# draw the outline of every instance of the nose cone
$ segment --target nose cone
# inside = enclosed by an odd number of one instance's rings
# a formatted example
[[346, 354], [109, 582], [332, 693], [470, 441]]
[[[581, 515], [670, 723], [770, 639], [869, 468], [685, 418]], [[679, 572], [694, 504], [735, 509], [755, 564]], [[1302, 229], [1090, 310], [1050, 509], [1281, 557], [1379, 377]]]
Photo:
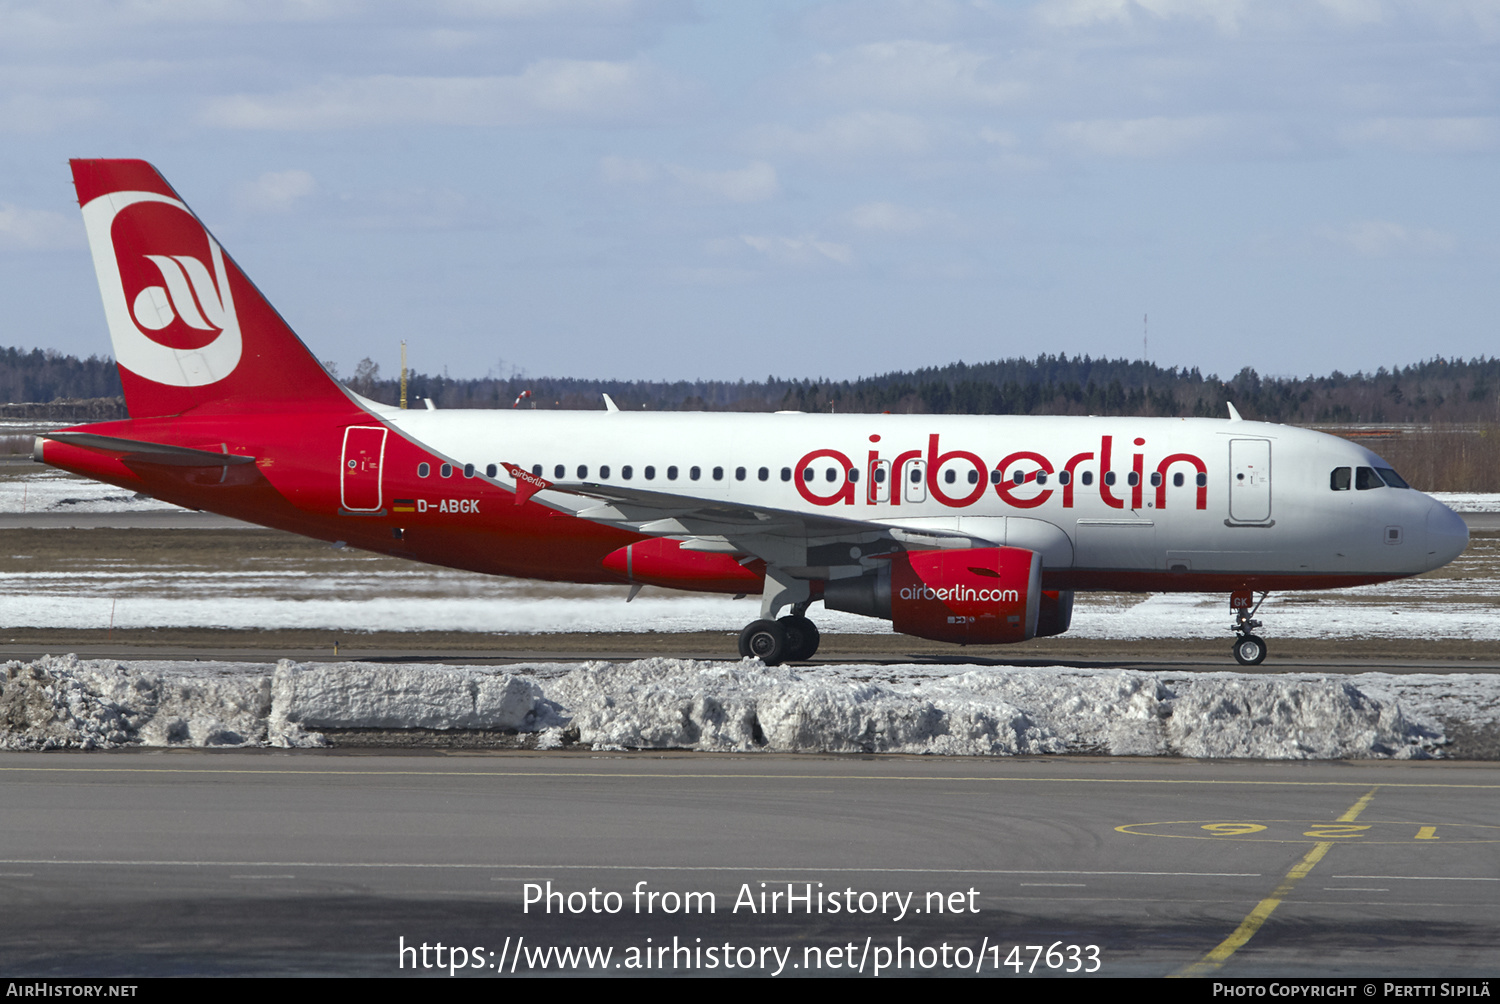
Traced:
[[1467, 547], [1469, 537], [1467, 525], [1455, 512], [1436, 500], [1432, 500], [1425, 521], [1430, 567], [1435, 568], [1445, 565], [1457, 558]]

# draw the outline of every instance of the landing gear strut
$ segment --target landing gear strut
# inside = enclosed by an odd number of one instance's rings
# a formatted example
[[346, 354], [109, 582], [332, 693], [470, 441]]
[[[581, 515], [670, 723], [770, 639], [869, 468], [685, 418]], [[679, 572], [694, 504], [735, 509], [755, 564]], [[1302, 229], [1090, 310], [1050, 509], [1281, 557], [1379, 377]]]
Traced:
[[820, 645], [820, 634], [816, 626], [805, 614], [807, 603], [799, 603], [792, 606], [793, 614], [775, 620], [765, 619], [754, 621], [743, 630], [739, 639], [740, 656], [758, 658], [768, 666], [775, 666], [787, 661], [801, 661], [811, 658]]
[[1230, 607], [1236, 621], [1230, 626], [1237, 636], [1231, 649], [1238, 664], [1249, 666], [1258, 665], [1266, 658], [1267, 646], [1262, 638], [1251, 632], [1262, 626], [1262, 622], [1252, 618], [1269, 593], [1262, 592], [1259, 600], [1255, 602], [1253, 592], [1247, 589], [1234, 592], [1230, 599]]

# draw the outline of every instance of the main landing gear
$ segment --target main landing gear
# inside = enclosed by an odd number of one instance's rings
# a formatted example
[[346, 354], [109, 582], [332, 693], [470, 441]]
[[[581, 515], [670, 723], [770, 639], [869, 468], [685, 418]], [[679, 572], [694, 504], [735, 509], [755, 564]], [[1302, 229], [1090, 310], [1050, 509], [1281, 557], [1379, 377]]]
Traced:
[[1262, 592], [1259, 600], [1255, 601], [1252, 590], [1238, 590], [1231, 595], [1230, 608], [1236, 619], [1231, 628], [1237, 636], [1231, 649], [1238, 664], [1250, 666], [1258, 665], [1265, 659], [1267, 652], [1266, 642], [1251, 631], [1262, 626], [1262, 622], [1252, 618], [1269, 593]]
[[758, 658], [769, 667], [788, 661], [801, 661], [811, 658], [820, 645], [820, 634], [815, 624], [805, 616], [806, 603], [793, 605], [793, 614], [775, 620], [763, 619], [752, 622], [740, 633], [739, 648], [741, 656]]

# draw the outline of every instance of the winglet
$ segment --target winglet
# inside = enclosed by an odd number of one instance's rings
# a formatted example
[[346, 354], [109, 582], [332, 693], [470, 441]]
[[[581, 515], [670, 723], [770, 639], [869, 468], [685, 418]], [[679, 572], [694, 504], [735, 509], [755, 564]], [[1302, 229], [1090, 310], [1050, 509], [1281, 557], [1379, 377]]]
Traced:
[[514, 480], [516, 485], [515, 496], [515, 504], [519, 505], [524, 503], [537, 492], [551, 487], [551, 482], [522, 468], [515, 464], [506, 462], [502, 465]]
[[612, 412], [617, 412], [620, 410], [608, 393], [604, 393], [603, 396], [604, 403], [607, 411]]
[[1243, 418], [1232, 403], [1226, 402], [1229, 413], [1229, 421], [1243, 421]]

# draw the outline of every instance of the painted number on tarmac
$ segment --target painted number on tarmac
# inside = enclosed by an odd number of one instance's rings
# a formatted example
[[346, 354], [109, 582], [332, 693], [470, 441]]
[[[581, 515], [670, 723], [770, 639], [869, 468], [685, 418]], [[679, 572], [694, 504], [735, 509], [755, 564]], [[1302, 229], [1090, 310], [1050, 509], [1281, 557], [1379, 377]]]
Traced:
[[1268, 842], [1323, 842], [1404, 843], [1413, 841], [1459, 843], [1500, 842], [1500, 826], [1476, 824], [1437, 824], [1409, 821], [1377, 821], [1359, 824], [1310, 820], [1190, 820], [1124, 824], [1116, 827], [1116, 831], [1130, 835], [1215, 840], [1248, 840]]

